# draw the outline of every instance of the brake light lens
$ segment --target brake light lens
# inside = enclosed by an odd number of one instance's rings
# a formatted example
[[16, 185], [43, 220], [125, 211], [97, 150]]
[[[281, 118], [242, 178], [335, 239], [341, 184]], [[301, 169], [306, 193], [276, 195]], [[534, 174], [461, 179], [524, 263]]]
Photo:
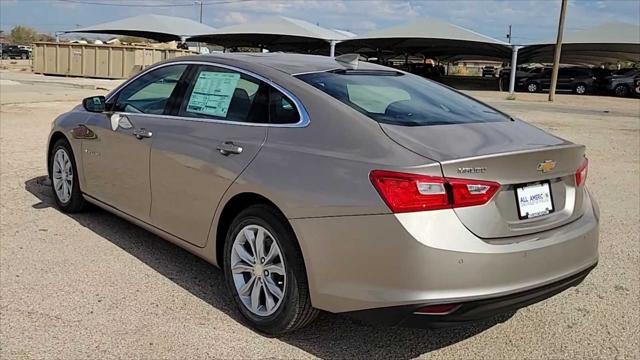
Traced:
[[576, 172], [575, 176], [576, 182], [576, 186], [579, 187], [584, 186], [584, 185], [586, 181], [588, 170], [588, 159], [585, 158], [582, 163], [580, 167]]
[[433, 210], [480, 205], [487, 203], [493, 197], [500, 187], [499, 183], [467, 179], [447, 178], [380, 170], [375, 170], [370, 173], [370, 180], [384, 201], [394, 213], [398, 213]]

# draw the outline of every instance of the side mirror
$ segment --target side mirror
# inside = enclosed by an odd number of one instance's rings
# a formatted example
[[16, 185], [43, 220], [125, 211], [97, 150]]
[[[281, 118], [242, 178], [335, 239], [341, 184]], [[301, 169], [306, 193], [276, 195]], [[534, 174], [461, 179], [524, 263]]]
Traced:
[[85, 110], [90, 111], [88, 112], [100, 113], [104, 112], [106, 108], [106, 100], [104, 96], [94, 96], [92, 97], [88, 97], [84, 99], [83, 99], [82, 103]]

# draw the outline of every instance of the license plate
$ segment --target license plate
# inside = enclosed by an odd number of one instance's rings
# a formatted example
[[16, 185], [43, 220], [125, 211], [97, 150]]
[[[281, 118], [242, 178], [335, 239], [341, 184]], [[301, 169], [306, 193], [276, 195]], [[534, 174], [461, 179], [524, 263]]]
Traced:
[[551, 192], [550, 183], [548, 181], [544, 182], [520, 186], [516, 186], [516, 196], [518, 208], [518, 214], [520, 219], [529, 219], [549, 214], [554, 211], [553, 204], [553, 200]]

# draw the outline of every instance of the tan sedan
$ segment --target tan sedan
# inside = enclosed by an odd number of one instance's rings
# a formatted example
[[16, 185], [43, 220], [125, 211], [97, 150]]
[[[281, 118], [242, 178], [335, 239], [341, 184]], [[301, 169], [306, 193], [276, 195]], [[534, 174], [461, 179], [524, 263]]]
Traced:
[[77, 212], [90, 202], [135, 223], [222, 268], [239, 310], [256, 329], [275, 334], [294, 330], [311, 322], [320, 310], [346, 314], [390, 325], [440, 325], [474, 320], [518, 308], [546, 298], [580, 282], [598, 262], [598, 208], [585, 186], [588, 164], [583, 146], [563, 140], [444, 86], [398, 70], [362, 62], [349, 55], [336, 58], [288, 54], [227, 54], [179, 58], [153, 65], [104, 97], [92, 97], [54, 121], [48, 147], [48, 167], [57, 203], [63, 211]]

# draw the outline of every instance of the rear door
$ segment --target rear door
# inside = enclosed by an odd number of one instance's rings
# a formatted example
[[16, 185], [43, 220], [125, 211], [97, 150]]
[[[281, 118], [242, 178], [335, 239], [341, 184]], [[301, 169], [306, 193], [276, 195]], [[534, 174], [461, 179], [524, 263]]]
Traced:
[[578, 72], [575, 69], [565, 68], [559, 70], [557, 85], [558, 90], [572, 90], [575, 79]]
[[182, 93], [176, 95], [177, 99], [171, 115], [166, 121], [154, 125], [154, 134], [150, 168], [152, 195], [151, 218], [154, 225], [188, 242], [201, 247], [205, 246], [215, 211], [224, 193], [255, 156], [266, 139], [268, 118], [267, 103], [267, 85], [250, 75], [224, 67], [201, 65], [193, 69], [187, 85]]

